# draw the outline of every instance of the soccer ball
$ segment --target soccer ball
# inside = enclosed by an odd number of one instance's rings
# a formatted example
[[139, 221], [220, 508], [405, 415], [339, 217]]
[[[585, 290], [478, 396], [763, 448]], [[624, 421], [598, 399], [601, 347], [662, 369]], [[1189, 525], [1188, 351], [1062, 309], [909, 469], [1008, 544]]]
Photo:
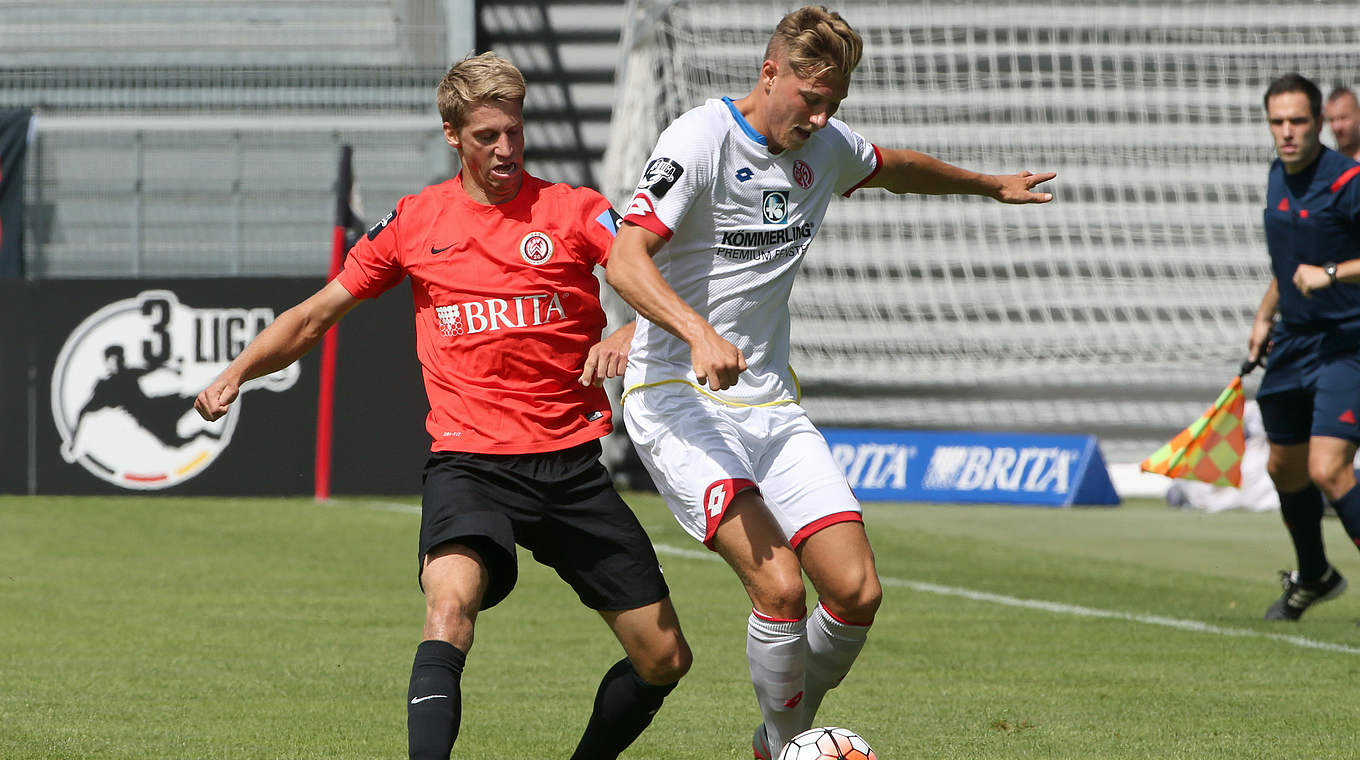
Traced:
[[812, 728], [797, 735], [784, 747], [777, 760], [876, 760], [876, 755], [863, 738], [848, 729], [834, 727]]

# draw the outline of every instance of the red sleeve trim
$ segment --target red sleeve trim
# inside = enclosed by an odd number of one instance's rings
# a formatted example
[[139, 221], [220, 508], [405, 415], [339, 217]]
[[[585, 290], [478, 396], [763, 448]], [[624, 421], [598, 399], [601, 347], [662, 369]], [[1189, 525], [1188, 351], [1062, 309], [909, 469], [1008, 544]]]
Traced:
[[637, 225], [654, 233], [668, 241], [672, 238], [673, 233], [656, 215], [653, 202], [644, 193], [639, 193], [633, 197], [624, 213], [623, 220]]
[[875, 167], [872, 172], [844, 193], [843, 197], [848, 197], [871, 180], [878, 173], [882, 166], [882, 158], [880, 150], [876, 144], [871, 144], [874, 150], [875, 162]]
[[703, 543], [712, 550], [711, 542], [726, 511], [736, 496], [744, 491], [756, 489], [756, 483], [747, 479], [730, 479], [715, 481], [705, 489], [700, 508], [704, 511], [706, 525]]
[[825, 516], [805, 526], [795, 533], [789, 543], [795, 549], [799, 547], [801, 543], [815, 533], [832, 525], [844, 522], [863, 522], [862, 516], [859, 512], [845, 511]]
[[1360, 173], [1360, 166], [1356, 166], [1348, 170], [1339, 176], [1330, 186], [1331, 192], [1335, 193], [1339, 191], [1351, 180]]

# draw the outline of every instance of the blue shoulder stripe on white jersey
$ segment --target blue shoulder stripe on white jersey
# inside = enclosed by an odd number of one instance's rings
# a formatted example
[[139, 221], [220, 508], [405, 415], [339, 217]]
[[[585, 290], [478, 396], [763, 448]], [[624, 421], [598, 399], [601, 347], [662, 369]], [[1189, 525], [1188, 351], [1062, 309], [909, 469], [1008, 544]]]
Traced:
[[725, 96], [721, 99], [728, 107], [734, 119], [746, 135], [754, 141], [763, 146], [769, 146], [766, 137], [754, 129], [746, 120], [739, 111], [730, 97]]

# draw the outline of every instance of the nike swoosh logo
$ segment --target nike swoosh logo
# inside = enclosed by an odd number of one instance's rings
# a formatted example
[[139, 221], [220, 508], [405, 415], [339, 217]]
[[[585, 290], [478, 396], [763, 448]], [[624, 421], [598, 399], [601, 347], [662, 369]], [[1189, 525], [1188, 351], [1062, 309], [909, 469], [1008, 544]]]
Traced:
[[432, 255], [436, 255], [448, 250], [455, 246], [452, 244], [443, 248], [436, 248], [432, 246], [430, 250]]
[[436, 694], [423, 697], [412, 698], [410, 702], [413, 705], [425, 701], [438, 698], [448, 698], [448, 695]]

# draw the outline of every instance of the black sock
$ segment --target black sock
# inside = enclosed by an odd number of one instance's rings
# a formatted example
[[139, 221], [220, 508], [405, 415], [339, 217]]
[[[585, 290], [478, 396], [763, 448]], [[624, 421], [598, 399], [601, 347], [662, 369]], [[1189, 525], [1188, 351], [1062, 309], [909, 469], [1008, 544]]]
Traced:
[[1350, 538], [1360, 547], [1360, 485], [1356, 485], [1349, 491], [1333, 504], [1338, 516]]
[[460, 681], [466, 657], [465, 653], [450, 643], [439, 640], [426, 640], [419, 644], [415, 655], [407, 698], [409, 757], [413, 760], [448, 760], [458, 732], [461, 713]]
[[1323, 505], [1321, 492], [1311, 484], [1303, 490], [1291, 493], [1280, 493], [1281, 515], [1292, 539], [1297, 556], [1299, 580], [1306, 582], [1319, 580], [1329, 566], [1324, 552], [1321, 524]]
[[597, 693], [589, 723], [571, 760], [612, 760], [634, 741], [649, 724], [665, 698], [675, 687], [676, 683], [660, 686], [650, 685], [638, 675], [628, 659], [624, 658], [610, 668], [602, 680]]

